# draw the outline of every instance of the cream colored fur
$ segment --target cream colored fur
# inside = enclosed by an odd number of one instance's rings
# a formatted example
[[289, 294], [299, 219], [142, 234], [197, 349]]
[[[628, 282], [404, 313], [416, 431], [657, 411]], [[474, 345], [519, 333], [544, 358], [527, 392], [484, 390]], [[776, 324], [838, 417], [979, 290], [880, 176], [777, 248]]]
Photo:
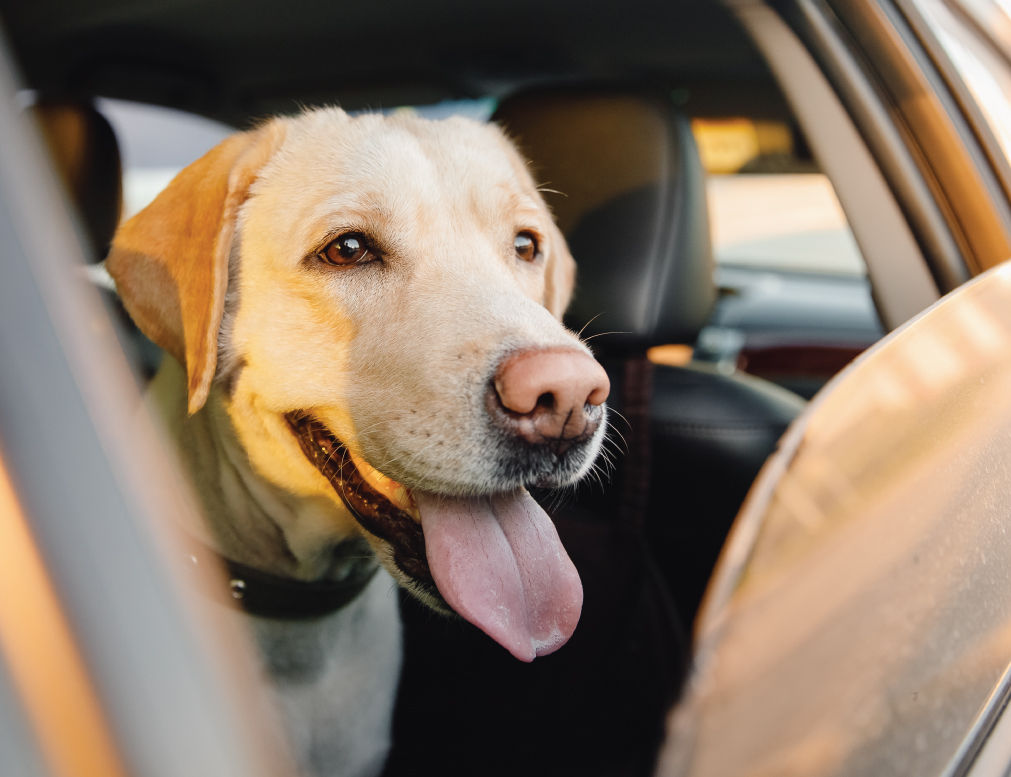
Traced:
[[[453, 495], [481, 494], [518, 486], [503, 479], [486, 436], [485, 397], [494, 365], [512, 348], [586, 348], [558, 322], [572, 289], [574, 263], [522, 160], [497, 128], [459, 119], [431, 123], [407, 116], [350, 116], [334, 108], [273, 120], [256, 130], [234, 136], [183, 172], [151, 206], [122, 227], [107, 265], [140, 328], [170, 353], [151, 391], [205, 502], [206, 538], [228, 556], [277, 574], [306, 579], [340, 576], [328, 553], [337, 542], [364, 534], [323, 476], [309, 463], [283, 417], [291, 409], [311, 411], [360, 458], [406, 487]], [[256, 619], [255, 629], [304, 769], [321, 774], [363, 775], [377, 772], [386, 748], [400, 658], [394, 584], [382, 573], [350, 608], [317, 622], [292, 624]], [[383, 261], [354, 267], [330, 267], [314, 257], [331, 239], [350, 230], [375, 236], [382, 247]], [[537, 234], [543, 254], [537, 262], [518, 261], [513, 243], [519, 229]], [[397, 575], [384, 542], [367, 536], [377, 556]], [[590, 467], [597, 449], [593, 447], [573, 479]]]

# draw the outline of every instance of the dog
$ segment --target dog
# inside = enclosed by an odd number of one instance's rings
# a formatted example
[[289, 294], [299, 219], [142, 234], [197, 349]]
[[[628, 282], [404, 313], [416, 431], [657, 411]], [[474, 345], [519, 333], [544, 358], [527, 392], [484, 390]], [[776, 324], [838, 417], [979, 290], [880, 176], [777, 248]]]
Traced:
[[192, 530], [229, 562], [292, 587], [351, 583], [349, 600], [333, 612], [298, 618], [257, 615], [249, 618], [300, 766], [307, 774], [368, 776], [381, 770], [390, 739], [390, 722], [401, 656], [399, 621], [391, 577], [432, 608], [464, 617], [524, 662], [560, 648], [576, 627], [582, 603], [582, 586], [549, 517], [528, 494], [527, 487], [565, 487], [593, 468], [606, 426], [607, 375], [583, 342], [559, 322], [573, 289], [575, 264], [521, 156], [500, 128], [461, 118], [430, 121], [411, 115], [350, 115], [333, 107], [275, 119], [229, 138], [183, 170], [149, 206], [120, 226], [105, 265], [137, 327], [168, 353], [149, 390], [197, 487], [206, 525]]

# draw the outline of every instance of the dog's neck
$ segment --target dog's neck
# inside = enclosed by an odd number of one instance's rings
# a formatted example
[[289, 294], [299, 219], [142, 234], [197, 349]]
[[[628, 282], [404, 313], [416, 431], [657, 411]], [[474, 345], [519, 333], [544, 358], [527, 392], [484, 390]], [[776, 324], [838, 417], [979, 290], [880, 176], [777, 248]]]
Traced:
[[[356, 540], [338, 534], [333, 527], [340, 525], [339, 506], [324, 497], [297, 497], [275, 486], [254, 471], [236, 435], [219, 391], [213, 388], [205, 408], [191, 417], [186, 412], [186, 374], [174, 359], [166, 356], [148, 391], [149, 404], [162, 419], [180, 454], [203, 508], [205, 524], [182, 527], [226, 557], [273, 574], [305, 580], [339, 579], [349, 572], [345, 567], [361, 561], [348, 553], [347, 543]], [[367, 545], [359, 539], [362, 555], [368, 555]]]

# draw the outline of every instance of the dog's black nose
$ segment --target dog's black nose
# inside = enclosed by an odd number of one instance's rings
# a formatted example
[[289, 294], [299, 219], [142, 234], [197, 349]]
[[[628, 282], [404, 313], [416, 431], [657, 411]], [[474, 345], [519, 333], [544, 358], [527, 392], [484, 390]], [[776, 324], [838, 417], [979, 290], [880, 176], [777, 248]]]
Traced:
[[498, 367], [493, 382], [493, 391], [489, 392], [489, 409], [498, 423], [519, 437], [533, 444], [545, 444], [585, 439], [595, 432], [603, 415], [601, 407], [609, 394], [610, 384], [606, 373], [599, 363], [586, 353], [572, 349], [520, 350], [507, 356]]

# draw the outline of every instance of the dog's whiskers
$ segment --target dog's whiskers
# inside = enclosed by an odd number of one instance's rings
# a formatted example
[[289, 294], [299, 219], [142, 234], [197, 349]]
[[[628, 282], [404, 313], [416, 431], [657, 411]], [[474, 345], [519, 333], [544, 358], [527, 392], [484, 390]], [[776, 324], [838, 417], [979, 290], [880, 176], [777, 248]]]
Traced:
[[[632, 426], [627, 417], [617, 410], [612, 407], [608, 407], [609, 416], [614, 415], [621, 419], [624, 423], [627, 429], [631, 431]], [[616, 432], [618, 431], [611, 422], [610, 416], [607, 423], [608, 427]]]
[[[608, 421], [603, 440], [604, 445], [610, 443], [615, 446], [616, 452], [623, 454], [628, 452], [628, 442], [624, 435], [613, 425]], [[618, 440], [615, 440], [610, 433], [617, 436]]]
[[631, 334], [631, 332], [624, 330], [612, 330], [614, 331], [600, 332], [580, 339], [585, 343], [597, 338], [609, 335], [616, 335]]
[[[605, 438], [602, 445], [599, 455], [609, 466], [614, 467], [618, 456], [624, 455], [624, 451], [614, 442]], [[608, 446], [609, 442], [611, 447]]]
[[535, 189], [540, 193], [547, 193], [554, 194], [558, 195], [562, 197], [568, 198], [568, 194], [559, 190], [548, 187], [551, 182], [546, 182], [539, 185]]
[[545, 508], [548, 513], [556, 513], [568, 501], [569, 501], [575, 492], [575, 488], [573, 486], [556, 489], [550, 492], [545, 500]]
[[586, 322], [584, 324], [576, 335], [581, 341], [583, 333], [589, 325], [603, 314], [602, 312], [595, 315]]

